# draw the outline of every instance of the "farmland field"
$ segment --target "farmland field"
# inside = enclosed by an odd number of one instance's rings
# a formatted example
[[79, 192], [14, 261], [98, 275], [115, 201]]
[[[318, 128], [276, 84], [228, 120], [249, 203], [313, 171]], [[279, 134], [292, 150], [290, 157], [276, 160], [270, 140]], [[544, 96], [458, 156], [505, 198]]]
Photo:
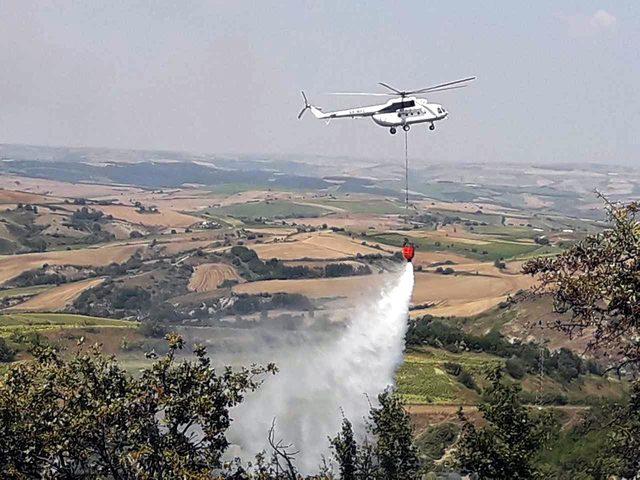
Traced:
[[[547, 246], [542, 246], [534, 243], [514, 242], [495, 240], [488, 238], [483, 240], [451, 237], [443, 235], [434, 235], [420, 238], [413, 235], [412, 240], [421, 251], [449, 251], [455, 254], [486, 261], [493, 261], [499, 259], [508, 259], [552, 253], [554, 249]], [[403, 234], [393, 233], [385, 233], [369, 236], [372, 240], [394, 246], [401, 246], [404, 239]]]
[[43, 331], [61, 329], [93, 327], [108, 328], [135, 328], [138, 324], [136, 322], [79, 315], [59, 313], [5, 313], [0, 315], [0, 336], [6, 336], [14, 332], [33, 331]]
[[253, 218], [258, 217], [273, 218], [312, 217], [317, 217], [329, 213], [329, 209], [308, 204], [281, 200], [265, 201], [264, 200], [247, 203], [240, 203], [222, 207], [206, 209], [206, 213], [213, 215], [220, 216], [228, 215], [238, 218]]
[[22, 297], [31, 296], [36, 295], [45, 291], [49, 289], [54, 288], [50, 285], [39, 285], [35, 286], [15, 288], [0, 290], [0, 300], [7, 298]]
[[212, 264], [211, 263], [198, 265], [193, 273], [188, 286], [189, 290], [197, 292], [202, 292], [215, 290], [222, 284], [224, 280], [240, 280], [240, 277], [232, 266], [224, 264]]
[[479, 379], [493, 366], [502, 364], [503, 360], [488, 355], [467, 353], [461, 354], [455, 354], [434, 349], [420, 349], [407, 352], [404, 362], [397, 374], [397, 384], [399, 393], [411, 404], [434, 403], [450, 403], [465, 404], [477, 401], [478, 393], [457, 382], [455, 378], [446, 372], [444, 366], [445, 362], [453, 362], [461, 365], [470, 373]]
[[121, 220], [134, 224], [138, 224], [151, 227], [184, 228], [200, 221], [198, 217], [186, 214], [166, 208], [160, 208], [158, 213], [139, 213], [133, 206], [115, 205], [101, 206], [98, 208], [107, 215], [111, 215], [115, 218]]
[[11, 308], [12, 311], [17, 311], [36, 312], [40, 311], [49, 312], [55, 312], [63, 310], [75, 300], [83, 291], [96, 286], [103, 282], [104, 278], [93, 278], [81, 281], [63, 284], [49, 289], [32, 297], [25, 302], [17, 305]]
[[73, 250], [55, 251], [17, 255], [0, 256], [0, 284], [9, 280], [28, 270], [39, 268], [45, 264], [53, 265], [102, 266], [115, 262], [117, 263], [124, 262], [136, 252], [144, 249], [146, 245], [128, 244], [111, 245]]
[[364, 255], [371, 254], [388, 254], [388, 252], [365, 245], [358, 241], [345, 236], [330, 232], [317, 232], [319, 233], [295, 235], [284, 242], [259, 244], [252, 247], [262, 259], [277, 258], [283, 260], [316, 259], [324, 260], [329, 259], [335, 259], [354, 256], [358, 254]]
[[[402, 202], [403, 171], [397, 165], [355, 161], [337, 167], [334, 159], [312, 158], [304, 162], [245, 159], [231, 160], [202, 156], [179, 166], [166, 151], [150, 160], [148, 154], [82, 151], [77, 173], [74, 164], [32, 161], [29, 149], [26, 162], [0, 160], [0, 251], [11, 254], [0, 256], [0, 302], [0, 334], [17, 353], [16, 360], [30, 359], [24, 338], [31, 336], [61, 347], [71, 348], [80, 337], [104, 344], [105, 351], [118, 356], [131, 371], [149, 364], [143, 353], [163, 348], [163, 333], [178, 329], [189, 341], [215, 344], [223, 354], [291, 334], [292, 345], [299, 346], [301, 339], [332, 335], [347, 324], [361, 305], [378, 299], [382, 286], [402, 265], [398, 253], [406, 237], [416, 244], [414, 287], [409, 315], [413, 321], [429, 322], [433, 317], [470, 335], [502, 334], [507, 341], [544, 342], [549, 349], [568, 348], [577, 355], [584, 354], [585, 340], [568, 339], [539, 325], [556, 319], [549, 302], [505, 301], [533, 285], [532, 279], [521, 274], [522, 260], [540, 255], [553, 255], [604, 226], [595, 212], [601, 207], [589, 192], [598, 187], [620, 200], [631, 184], [604, 173], [564, 172], [478, 165], [465, 169], [443, 165], [414, 166], [409, 210]], [[460, 404], [474, 416], [487, 369], [505, 363], [507, 359], [467, 350], [454, 354], [444, 348], [409, 347], [395, 380], [415, 422], [451, 420]], [[537, 376], [528, 373], [520, 380], [527, 394], [537, 391], [577, 404], [602, 396], [612, 398], [624, 388], [611, 380], [586, 374], [567, 385], [546, 375], [540, 388]], [[460, 364], [479, 387], [465, 385], [444, 366], [448, 363]], [[46, 178], [13, 175], [17, 168]], [[158, 208], [158, 213], [140, 213], [141, 206]], [[74, 302], [82, 292], [94, 287], [91, 293]], [[101, 184], [90, 184], [88, 178], [100, 178]], [[176, 178], [162, 172], [180, 170]], [[120, 155], [127, 161], [113, 164]], [[94, 316], [74, 315], [78, 310]], [[286, 177], [294, 172], [305, 177]]]
[[404, 205], [392, 201], [368, 198], [349, 200], [314, 200], [313, 203], [319, 205], [330, 208], [333, 210], [344, 211], [355, 214], [374, 214], [378, 215], [387, 214], [394, 214], [396, 215], [405, 213]]

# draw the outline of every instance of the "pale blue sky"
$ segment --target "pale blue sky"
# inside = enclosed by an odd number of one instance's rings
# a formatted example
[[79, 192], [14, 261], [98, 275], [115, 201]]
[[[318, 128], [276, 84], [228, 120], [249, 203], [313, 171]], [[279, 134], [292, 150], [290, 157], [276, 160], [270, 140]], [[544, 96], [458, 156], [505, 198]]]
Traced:
[[317, 106], [345, 107], [368, 101], [362, 98], [327, 97], [324, 92], [343, 90], [377, 91], [378, 80], [403, 88], [417, 88], [473, 74], [479, 79], [467, 89], [439, 94], [433, 100], [444, 104], [451, 114], [433, 133], [422, 127], [410, 131], [412, 156], [428, 162], [494, 161], [545, 162], [604, 162], [634, 164], [640, 160], [640, 1], [538, 1], [534, 2], [420, 1], [233, 1], [152, 0], [54, 1], [0, 0], [0, 142], [181, 150], [216, 153], [297, 153], [394, 159], [402, 150], [401, 135], [392, 136], [369, 120], [333, 121], [328, 127], [308, 114], [301, 122], [295, 118], [301, 106], [300, 89], [304, 89]]

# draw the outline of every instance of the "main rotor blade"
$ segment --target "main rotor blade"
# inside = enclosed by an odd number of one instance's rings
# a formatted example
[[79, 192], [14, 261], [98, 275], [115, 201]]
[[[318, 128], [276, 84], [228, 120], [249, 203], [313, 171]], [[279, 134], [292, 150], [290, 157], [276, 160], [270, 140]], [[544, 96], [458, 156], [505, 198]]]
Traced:
[[449, 90], [453, 90], [458, 89], [465, 88], [468, 86], [466, 85], [457, 85], [459, 86], [454, 86], [441, 88], [437, 89], [429, 90], [428, 93], [435, 93]]
[[326, 94], [331, 95], [353, 96], [397, 96], [396, 94], [386, 93], [378, 93], [358, 92], [329, 92]]
[[450, 82], [440, 84], [409, 92], [407, 93], [413, 94], [424, 93], [444, 87], [458, 84], [471, 81], [477, 79], [474, 75], [473, 77], [469, 77]]
[[404, 93], [399, 90], [396, 89], [385, 83], [379, 82], [379, 86], [380, 85], [386, 88], [387, 88], [396, 93], [401, 95]]

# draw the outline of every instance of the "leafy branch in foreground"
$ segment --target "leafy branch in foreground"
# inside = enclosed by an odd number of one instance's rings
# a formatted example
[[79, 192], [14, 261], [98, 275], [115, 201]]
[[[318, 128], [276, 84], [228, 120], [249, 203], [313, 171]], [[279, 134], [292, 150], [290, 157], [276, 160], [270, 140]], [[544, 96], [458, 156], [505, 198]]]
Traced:
[[638, 218], [640, 203], [618, 205], [607, 202], [607, 213], [612, 227], [596, 235], [589, 236], [556, 257], [541, 257], [527, 262], [523, 267], [524, 273], [536, 276], [540, 282], [536, 290], [540, 293], [552, 293], [554, 301], [554, 307], [557, 312], [570, 314], [568, 320], [558, 320], [554, 327], [568, 334], [590, 332], [589, 348], [611, 352], [617, 367], [633, 364], [640, 365], [640, 225]]

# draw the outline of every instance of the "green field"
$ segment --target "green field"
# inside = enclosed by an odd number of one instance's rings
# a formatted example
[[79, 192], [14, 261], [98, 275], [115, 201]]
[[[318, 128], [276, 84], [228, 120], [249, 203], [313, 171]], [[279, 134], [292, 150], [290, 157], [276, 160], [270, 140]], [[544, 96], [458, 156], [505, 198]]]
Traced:
[[314, 201], [313, 203], [327, 207], [340, 209], [353, 214], [375, 214], [379, 215], [392, 214], [405, 214], [405, 209], [403, 205], [388, 200], [380, 199], [360, 199], [358, 200], [328, 200]]
[[462, 385], [452, 376], [445, 371], [444, 366], [446, 362], [458, 363], [473, 376], [476, 382], [480, 384], [485, 375], [493, 366], [501, 365], [505, 362], [500, 358], [484, 354], [468, 353], [454, 354], [444, 350], [429, 348], [410, 349], [406, 354], [404, 362], [398, 371], [396, 379], [398, 391], [408, 403], [419, 404], [445, 404], [458, 403], [463, 404], [473, 402], [478, 399], [478, 394]]
[[0, 314], [0, 337], [6, 336], [16, 333], [36, 332], [59, 329], [67, 329], [91, 327], [110, 328], [137, 328], [138, 322], [80, 315], [59, 313], [27, 313], [11, 314]]
[[17, 288], [13, 288], [4, 290], [0, 290], [0, 300], [11, 298], [27, 296], [32, 296], [42, 292], [49, 289], [53, 287], [53, 285], [37, 285], [39, 286], [34, 286]]
[[[475, 245], [461, 242], [451, 237], [443, 236], [439, 238], [411, 238], [420, 251], [434, 251], [455, 253], [473, 259], [485, 261], [493, 261], [497, 259], [504, 259], [527, 258], [532, 256], [555, 253], [560, 250], [551, 246], [543, 246], [533, 243], [521, 243], [509, 241], [497, 240], [490, 238], [482, 239], [487, 243]], [[383, 234], [368, 236], [367, 239], [394, 246], [402, 246], [405, 236], [395, 233], [383, 233]]]
[[[452, 375], [446, 372], [444, 364], [448, 362], [459, 364], [472, 376], [479, 387], [483, 388], [487, 386], [486, 374], [498, 366], [503, 366], [506, 359], [483, 353], [466, 352], [453, 354], [445, 350], [428, 347], [411, 348], [406, 352], [404, 362], [397, 372], [396, 381], [398, 391], [406, 402], [412, 404], [475, 404], [480, 398], [480, 393], [464, 386]], [[577, 379], [564, 384], [552, 377], [544, 376], [541, 384], [539, 375], [527, 374], [521, 382], [525, 397], [533, 400], [540, 393], [548, 397], [563, 397], [568, 405], [587, 405], [594, 404], [604, 399], [619, 400], [625, 395], [626, 389], [624, 382], [610, 377], [590, 374], [584, 375]], [[510, 382], [515, 381], [505, 374], [505, 381]]]
[[307, 217], [318, 217], [329, 213], [328, 209], [317, 206], [302, 204], [281, 200], [271, 201], [252, 202], [208, 209], [206, 213], [213, 216], [230, 216], [238, 218], [256, 218], [260, 217], [267, 218], [284, 218]]

